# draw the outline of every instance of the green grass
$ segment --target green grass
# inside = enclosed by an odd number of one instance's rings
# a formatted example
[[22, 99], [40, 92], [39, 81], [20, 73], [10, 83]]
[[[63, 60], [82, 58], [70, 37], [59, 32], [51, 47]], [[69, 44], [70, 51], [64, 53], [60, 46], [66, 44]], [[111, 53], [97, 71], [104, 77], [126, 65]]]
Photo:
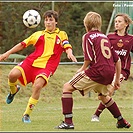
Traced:
[[[29, 98], [31, 94], [31, 83], [26, 88], [22, 87], [19, 93], [15, 97], [14, 101], [9, 105], [5, 103], [5, 99], [10, 89], [7, 86], [7, 77], [9, 72], [14, 66], [0, 66], [0, 76], [1, 74], [0, 81], [1, 85], [0, 86], [1, 91], [0, 95], [1, 99], [1, 110], [0, 117], [1, 121], [0, 126], [0, 131], [23, 131], [55, 132], [82, 132], [89, 132], [93, 131], [94, 132], [98, 131], [111, 132], [133, 132], [133, 127], [126, 129], [116, 129], [116, 119], [113, 118], [109, 111], [105, 109], [100, 118], [100, 122], [91, 122], [91, 117], [99, 103], [97, 96], [94, 92], [90, 92], [91, 96], [90, 98], [89, 95], [82, 97], [79, 92], [75, 91], [73, 94], [74, 102], [73, 112], [74, 116], [73, 118], [75, 129], [73, 130], [60, 130], [53, 128], [62, 122], [63, 118], [61, 107], [61, 101], [62, 87], [65, 82], [69, 80], [80, 66], [72, 65], [60, 65], [56, 71], [54, 76], [50, 78], [49, 83], [46, 87], [42, 90], [40, 99], [38, 103], [32, 112], [31, 117], [32, 123], [28, 124], [22, 123], [22, 116], [27, 104]], [[119, 106], [124, 118], [128, 120], [133, 126], [133, 92], [132, 88], [133, 84], [132, 79], [132, 71], [131, 75], [128, 81], [124, 82], [123, 83], [120, 90], [117, 91], [113, 97], [113, 98]]]

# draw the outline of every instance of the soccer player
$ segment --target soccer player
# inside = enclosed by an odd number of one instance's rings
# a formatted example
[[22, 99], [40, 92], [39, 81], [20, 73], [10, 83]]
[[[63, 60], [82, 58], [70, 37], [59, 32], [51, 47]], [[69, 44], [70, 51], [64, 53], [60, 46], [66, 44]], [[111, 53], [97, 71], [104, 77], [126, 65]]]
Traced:
[[84, 25], [87, 33], [83, 35], [82, 41], [82, 45], [84, 57], [84, 62], [82, 66], [77, 72], [73, 78], [68, 82], [64, 84], [63, 88], [63, 92], [61, 100], [62, 100], [62, 112], [64, 116], [64, 120], [61, 124], [54, 128], [61, 129], [74, 129], [74, 124], [72, 119], [73, 117], [73, 112], [72, 110], [73, 106], [73, 102], [72, 93], [76, 90], [78, 90], [83, 96], [89, 92], [89, 91], [93, 90], [101, 96], [100, 100], [104, 103], [106, 107], [117, 121], [117, 128], [121, 127], [125, 127], [128, 128], [131, 126], [123, 117], [117, 105], [113, 99], [108, 95], [109, 91], [108, 90], [108, 86], [112, 83], [115, 72], [116, 70], [116, 78], [113, 84], [116, 88], [120, 88], [120, 81], [119, 81], [121, 70], [121, 63], [120, 59], [116, 53], [111, 45], [107, 36], [102, 33], [101, 30], [102, 21], [101, 17], [98, 13], [94, 12], [91, 12], [87, 13], [84, 19]]
[[8, 79], [8, 83], [10, 87], [10, 92], [7, 97], [6, 102], [8, 104], [9, 104], [13, 101], [14, 97], [19, 90], [20, 90], [20, 86], [18, 86], [18, 82], [19, 80], [21, 84], [25, 86], [29, 83], [32, 82], [33, 84], [32, 89], [32, 93], [31, 97], [30, 97], [25, 111], [23, 115], [22, 120], [24, 123], [29, 123], [31, 122], [30, 117], [31, 112], [32, 112], [34, 107], [38, 102], [39, 98], [42, 88], [46, 86], [51, 75], [52, 76], [53, 75], [59, 64], [61, 55], [63, 51], [66, 52], [68, 58], [76, 63], [77, 61], [75, 57], [72, 52], [72, 47], [68, 40], [68, 37], [66, 32], [65, 31], [61, 31], [57, 26], [58, 18], [58, 13], [55, 11], [49, 10], [44, 13], [44, 22], [45, 30], [34, 32], [31, 36], [19, 43], [11, 49], [6, 52], [0, 56], [0, 61], [8, 58], [10, 54], [14, 53], [18, 51], [22, 50], [32, 44], [35, 48], [35, 51], [29, 55], [26, 59], [12, 69], [9, 74]]
[[[114, 47], [115, 51], [119, 56], [121, 60], [122, 65], [121, 66], [121, 71], [120, 82], [124, 81], [122, 80], [127, 80], [130, 74], [131, 60], [130, 52], [133, 52], [133, 36], [128, 34], [127, 32], [130, 24], [133, 24], [132, 20], [127, 14], [123, 13], [117, 13], [114, 20], [115, 32], [113, 33], [108, 34], [108, 37], [110, 41], [112, 46]], [[106, 107], [105, 106], [102, 102], [101, 102], [96, 110], [96, 111], [92, 117], [91, 121], [95, 121], [99, 122], [99, 119], [100, 115]], [[111, 97], [113, 93], [114, 95], [114, 91], [118, 89], [110, 85], [110, 95]]]

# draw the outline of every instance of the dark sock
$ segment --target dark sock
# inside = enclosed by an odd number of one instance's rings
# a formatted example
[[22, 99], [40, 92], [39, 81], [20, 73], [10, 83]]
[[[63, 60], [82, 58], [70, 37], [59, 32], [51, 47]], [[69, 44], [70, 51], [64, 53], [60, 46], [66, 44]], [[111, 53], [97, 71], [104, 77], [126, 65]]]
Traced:
[[[72, 93], [64, 93], [63, 94], [64, 97], [61, 98], [62, 102], [62, 109], [64, 110], [62, 110], [65, 117], [65, 122], [68, 124], [72, 124], [72, 112], [73, 102]], [[72, 97], [67, 97], [67, 94], [68, 94]], [[65, 95], [66, 95], [66, 96], [65, 96]]]
[[105, 106], [101, 101], [95, 113], [96, 116], [97, 114], [98, 118], [102, 112], [106, 107]]
[[116, 117], [118, 121], [121, 121], [123, 118], [119, 109], [117, 105], [113, 100], [111, 97], [110, 100], [105, 104], [107, 108], [111, 113], [114, 117], [115, 119]]

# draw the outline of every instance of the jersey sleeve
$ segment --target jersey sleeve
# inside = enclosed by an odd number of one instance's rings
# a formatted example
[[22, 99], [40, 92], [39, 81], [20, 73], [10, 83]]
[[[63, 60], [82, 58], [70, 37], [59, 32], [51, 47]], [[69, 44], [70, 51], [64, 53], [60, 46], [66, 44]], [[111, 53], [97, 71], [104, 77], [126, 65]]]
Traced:
[[68, 36], [66, 32], [64, 31], [60, 31], [60, 36], [62, 41], [62, 45], [64, 49], [72, 48], [72, 47], [68, 40]]
[[86, 34], [84, 34], [82, 38], [82, 46], [84, 58], [84, 60], [87, 60], [92, 61], [93, 57], [93, 51], [92, 53], [91, 43], [92, 43], [90, 39], [88, 37], [88, 40]]
[[40, 35], [38, 33], [40, 32], [36, 32], [34, 33], [30, 36], [21, 42], [22, 45], [23, 43], [24, 47], [28, 47], [30, 45], [35, 45], [38, 39], [38, 35]]

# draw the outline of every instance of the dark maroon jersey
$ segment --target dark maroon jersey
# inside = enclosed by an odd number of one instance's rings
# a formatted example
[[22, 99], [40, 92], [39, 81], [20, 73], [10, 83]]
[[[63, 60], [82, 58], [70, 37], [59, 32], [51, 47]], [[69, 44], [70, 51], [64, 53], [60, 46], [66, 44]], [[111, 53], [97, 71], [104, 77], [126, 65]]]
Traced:
[[85, 70], [86, 75], [90, 77], [93, 81], [98, 82], [98, 83], [106, 85], [111, 83], [113, 79], [115, 71], [115, 67], [114, 63], [117, 62], [118, 58], [119, 58], [118, 56], [112, 47], [107, 36], [100, 32], [96, 30], [95, 31], [91, 31], [85, 34], [83, 38], [83, 44], [82, 44], [84, 55], [84, 60], [90, 60], [91, 62], [87, 70]]
[[111, 33], [108, 35], [109, 41], [110, 39], [111, 44], [115, 50], [116, 54], [117, 53], [121, 60], [122, 66], [122, 72], [126, 79], [127, 80], [130, 74], [131, 60], [130, 52], [133, 52], [133, 36], [128, 34], [127, 34], [124, 36], [120, 36], [115, 32], [116, 33]]

